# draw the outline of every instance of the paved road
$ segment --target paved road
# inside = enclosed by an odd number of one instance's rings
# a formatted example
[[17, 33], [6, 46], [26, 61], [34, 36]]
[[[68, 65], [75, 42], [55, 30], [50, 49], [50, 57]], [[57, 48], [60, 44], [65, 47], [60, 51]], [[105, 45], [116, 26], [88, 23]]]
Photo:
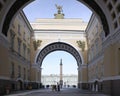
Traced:
[[62, 89], [60, 92], [54, 91], [53, 91], [50, 89], [46, 89], [42, 90], [44, 89], [40, 90], [36, 90], [22, 93], [9, 95], [7, 96], [109, 96], [107, 95], [106, 95], [98, 93], [88, 91], [84, 91], [79, 89], [73, 88], [66, 88]]

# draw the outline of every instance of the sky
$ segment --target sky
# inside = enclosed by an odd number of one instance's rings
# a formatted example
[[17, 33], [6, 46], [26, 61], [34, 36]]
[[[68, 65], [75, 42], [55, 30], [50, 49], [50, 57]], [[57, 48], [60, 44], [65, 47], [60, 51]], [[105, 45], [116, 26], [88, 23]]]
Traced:
[[[40, 18], [54, 18], [54, 14], [58, 12], [57, 11], [55, 4], [62, 6], [63, 12], [65, 14], [65, 18], [81, 18], [84, 20], [82, 21], [88, 22], [90, 18], [92, 13], [89, 8], [88, 8], [84, 5], [76, 0], [69, 0], [69, 3], [68, 0], [36, 0], [34, 1], [24, 8], [23, 10], [26, 15], [26, 16], [30, 22], [33, 22], [35, 19]], [[56, 51], [54, 52], [53, 52], [47, 55], [43, 61], [42, 68], [42, 74], [59, 74], [60, 59], [62, 59], [63, 63], [63, 74], [77, 74], [77, 67], [78, 69], [77, 64], [75, 58], [70, 54], [66, 52], [62, 51]]]
[[78, 68], [76, 59], [69, 53], [64, 51], [56, 51], [52, 52], [45, 57], [42, 64], [42, 74], [46, 75], [49, 74], [58, 74], [59, 76], [60, 72], [60, 61], [62, 58], [63, 70], [63, 74], [77, 74], [78, 72], [77, 73], [77, 68]]
[[68, 0], [35, 0], [23, 9], [29, 21], [33, 21], [37, 18], [54, 18], [54, 14], [58, 12], [57, 11], [55, 4], [62, 6], [63, 12], [65, 14], [65, 18], [81, 18], [86, 22], [88, 22], [92, 13], [90, 9], [85, 6], [85, 5], [81, 3], [76, 0], [69, 0], [69, 3]]

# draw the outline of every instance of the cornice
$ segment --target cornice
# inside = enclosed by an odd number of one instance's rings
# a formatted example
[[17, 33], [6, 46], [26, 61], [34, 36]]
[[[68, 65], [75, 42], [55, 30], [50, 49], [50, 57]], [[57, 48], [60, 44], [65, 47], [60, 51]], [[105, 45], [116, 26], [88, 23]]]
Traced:
[[95, 64], [100, 61], [101, 63], [103, 61], [104, 55], [102, 51], [101, 53], [96, 56], [93, 60], [89, 62], [88, 67], [89, 67]]
[[30, 65], [30, 61], [28, 61], [23, 57], [16, 52], [11, 50], [10, 48], [9, 52], [9, 54], [10, 52], [9, 57], [14, 60], [18, 60], [20, 62], [24, 65]]

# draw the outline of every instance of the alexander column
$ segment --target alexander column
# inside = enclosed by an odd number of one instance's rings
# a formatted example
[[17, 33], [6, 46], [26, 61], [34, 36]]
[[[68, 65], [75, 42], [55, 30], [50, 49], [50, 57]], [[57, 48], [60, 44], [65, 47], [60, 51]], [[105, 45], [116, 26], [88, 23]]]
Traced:
[[63, 63], [62, 65], [62, 58], [60, 61], [60, 85], [62, 89], [63, 81], [63, 76], [62, 71], [62, 67]]

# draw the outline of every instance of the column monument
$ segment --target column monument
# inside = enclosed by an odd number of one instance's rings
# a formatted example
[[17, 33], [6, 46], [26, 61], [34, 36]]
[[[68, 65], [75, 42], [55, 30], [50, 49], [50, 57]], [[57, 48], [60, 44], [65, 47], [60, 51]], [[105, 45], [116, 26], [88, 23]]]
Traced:
[[60, 86], [62, 89], [63, 82], [63, 78], [62, 67], [63, 63], [62, 65], [62, 58], [60, 61]]

